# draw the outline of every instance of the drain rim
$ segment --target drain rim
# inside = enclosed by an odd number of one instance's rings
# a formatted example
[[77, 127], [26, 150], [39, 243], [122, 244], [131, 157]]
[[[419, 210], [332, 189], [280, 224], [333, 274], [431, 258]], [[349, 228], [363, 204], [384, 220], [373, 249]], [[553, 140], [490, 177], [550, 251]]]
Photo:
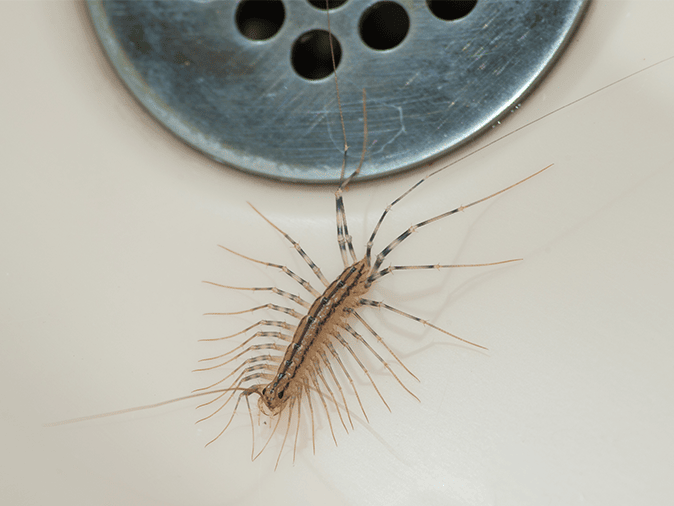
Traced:
[[[471, 77], [466, 69], [460, 69], [461, 75], [480, 84], [492, 74], [493, 87], [483, 87], [498, 96], [498, 100], [475, 97], [451, 104], [428, 94], [423, 94], [424, 108], [414, 109], [414, 94], [392, 96], [390, 89], [408, 91], [419, 85], [419, 74], [436, 72], [434, 66], [412, 68], [415, 60], [430, 59], [432, 52], [415, 53], [416, 38], [430, 37], [429, 23], [468, 25], [465, 20], [443, 22], [422, 9], [409, 11], [411, 27], [402, 43], [393, 49], [374, 51], [358, 41], [359, 14], [378, 2], [374, 0], [359, 2], [352, 0], [330, 11], [333, 35], [341, 42], [343, 54], [338, 76], [350, 150], [348, 170], [353, 170], [359, 157], [362, 140], [362, 87], [368, 92], [369, 147], [361, 179], [377, 178], [426, 164], [471, 140], [519, 105], [551, 68], [572, 36], [590, 0], [557, 0], [546, 3], [567, 8], [556, 36], [545, 45], [544, 56], [533, 56], [524, 64], [518, 61], [520, 76], [517, 85], [499, 86], [503, 73], [512, 70], [506, 64], [501, 75], [489, 68], [488, 56], [479, 53], [480, 47], [473, 47]], [[326, 29], [326, 11], [314, 8], [304, 0], [284, 1], [286, 22], [274, 36], [267, 40], [252, 42], [237, 32], [230, 34], [235, 47], [244, 48], [254, 55], [275, 56], [277, 65], [283, 72], [267, 73], [266, 88], [278, 84], [267, 97], [257, 92], [245, 106], [256, 110], [257, 117], [243, 121], [237, 110], [224, 108], [215, 120], [204, 127], [202, 114], [191, 112], [190, 116], [179, 110], [181, 95], [172, 103], [139, 69], [139, 60], [124, 46], [111, 26], [107, 10], [114, 10], [117, 0], [88, 0], [89, 10], [100, 39], [118, 74], [139, 102], [166, 127], [187, 143], [223, 164], [251, 173], [286, 181], [316, 183], [333, 183], [339, 179], [343, 144], [332, 75], [319, 80], [306, 81], [292, 71], [289, 58], [281, 58], [283, 49], [309, 29]], [[442, 112], [445, 107], [464, 107], [467, 112], [458, 116], [451, 129], [439, 131], [438, 122], [427, 119]], [[386, 60], [389, 66], [405, 67], [407, 81], [403, 84], [401, 76], [382, 82]], [[504, 35], [496, 33], [482, 50], [505, 44]], [[514, 4], [479, 0], [476, 9], [494, 8], [498, 4]], [[426, 77], [425, 86], [444, 85], [437, 70], [436, 81]], [[236, 142], [223, 138], [223, 128], [234, 131]], [[190, 6], [220, 5], [216, 2], [183, 3]], [[524, 0], [516, 5], [543, 5], [538, 1]], [[214, 91], [226, 96], [227, 86]], [[182, 65], [189, 70], [190, 62], [188, 57]], [[525, 41], [527, 32], [523, 29], [521, 36]], [[430, 125], [424, 133], [424, 122]]]

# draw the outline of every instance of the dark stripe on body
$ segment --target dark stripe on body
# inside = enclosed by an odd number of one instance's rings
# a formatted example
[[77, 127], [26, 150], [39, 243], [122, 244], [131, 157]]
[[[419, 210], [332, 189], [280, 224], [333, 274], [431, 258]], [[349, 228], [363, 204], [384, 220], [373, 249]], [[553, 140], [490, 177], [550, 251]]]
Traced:
[[[275, 379], [267, 395], [273, 397], [279, 382], [285, 377], [292, 377], [302, 365], [307, 355], [315, 343], [316, 338], [341, 304], [351, 293], [353, 289], [364, 275], [365, 266], [356, 264], [344, 270], [338, 279], [331, 284], [321, 296], [312, 305], [308, 313], [300, 322], [293, 338], [293, 343], [288, 347]], [[288, 382], [278, 393], [281, 399]], [[335, 301], [335, 297], [340, 290], [344, 293]], [[322, 311], [327, 311], [323, 316], [318, 316]]]

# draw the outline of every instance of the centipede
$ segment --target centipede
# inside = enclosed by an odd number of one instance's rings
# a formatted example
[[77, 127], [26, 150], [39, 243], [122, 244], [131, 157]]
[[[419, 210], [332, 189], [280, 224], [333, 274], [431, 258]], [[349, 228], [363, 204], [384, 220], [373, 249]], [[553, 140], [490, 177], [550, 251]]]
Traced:
[[[301, 407], [305, 403], [310, 413], [313, 451], [315, 452], [314, 405], [323, 407], [333, 439], [336, 443], [330, 407], [334, 408], [343, 428], [354, 427], [344, 388], [335, 371], [343, 373], [365, 419], [367, 415], [351, 375], [344, 365], [339, 353], [350, 355], [357, 364], [386, 407], [390, 408], [367, 368], [354, 351], [352, 344], [359, 343], [375, 358], [409, 395], [419, 400], [394, 371], [390, 364], [374, 347], [379, 347], [412, 378], [419, 381], [379, 333], [359, 313], [359, 308], [370, 307], [389, 312], [431, 328], [448, 337], [477, 348], [486, 348], [443, 329], [429, 321], [394, 307], [383, 301], [365, 297], [378, 280], [397, 271], [448, 269], [491, 266], [516, 262], [522, 259], [511, 259], [475, 264], [383, 265], [389, 255], [400, 245], [421, 229], [500, 195], [549, 169], [550, 165], [508, 187], [468, 204], [459, 206], [410, 226], [378, 252], [373, 253], [378, 232], [386, 217], [398, 203], [435, 173], [422, 179], [385, 208], [371, 233], [362, 257], [357, 256], [348, 227], [343, 195], [352, 179], [359, 174], [363, 158], [351, 176], [342, 181], [335, 193], [337, 241], [344, 269], [334, 281], [328, 281], [319, 267], [293, 238], [268, 219], [251, 203], [252, 209], [289, 242], [323, 287], [323, 292], [284, 265], [254, 259], [223, 246], [224, 250], [250, 261], [273, 268], [292, 278], [301, 289], [314, 298], [312, 303], [298, 295], [272, 287], [236, 287], [213, 282], [206, 283], [231, 290], [267, 291], [295, 304], [301, 309], [270, 303], [236, 312], [207, 313], [207, 315], [232, 316], [266, 309], [289, 316], [293, 321], [261, 319], [236, 334], [205, 341], [223, 341], [260, 328], [241, 343], [225, 352], [202, 360], [217, 363], [196, 369], [197, 373], [211, 371], [239, 361], [238, 365], [221, 379], [193, 393], [217, 393], [217, 397], [197, 407], [218, 406], [198, 423], [216, 415], [236, 397], [235, 405], [223, 429], [207, 446], [223, 435], [233, 421], [241, 400], [245, 400], [251, 423], [254, 428], [253, 412], [248, 398], [256, 395], [258, 412], [275, 420], [275, 425], [267, 443], [285, 418], [286, 426], [277, 460], [277, 467], [294, 420], [295, 424], [293, 455], [294, 460], [300, 429]], [[363, 156], [365, 152], [367, 126], [366, 99], [363, 91], [364, 137]], [[367, 337], [353, 327], [356, 321], [369, 333]], [[223, 390], [220, 385], [233, 377], [232, 383]], [[264, 448], [256, 454], [253, 442], [252, 459], [256, 458]]]
[[[549, 170], [554, 165], [548, 165], [506, 187], [465, 204], [449, 206], [448, 210], [431, 216], [412, 225], [381, 246], [380, 228], [389, 215], [397, 210], [399, 204], [437, 174], [460, 160], [444, 166], [422, 178], [388, 204], [382, 211], [360, 255], [348, 228], [345, 195], [359, 175], [367, 149], [367, 97], [363, 89], [363, 146], [357, 167], [347, 176], [346, 146], [341, 179], [334, 193], [336, 230], [335, 244], [342, 261], [342, 272], [332, 280], [325, 277], [323, 271], [296, 239], [267, 217], [264, 209], [255, 203], [250, 203], [250, 210], [288, 243], [311, 273], [310, 278], [270, 259], [246, 256], [227, 244], [219, 246], [226, 253], [275, 271], [291, 279], [297, 287], [297, 292], [286, 291], [274, 286], [235, 286], [219, 281], [204, 281], [209, 285], [227, 290], [270, 293], [282, 302], [268, 302], [241, 310], [205, 313], [208, 317], [256, 314], [266, 311], [283, 316], [257, 320], [240, 330], [227, 336], [200, 339], [210, 346], [225, 345], [224, 349], [201, 360], [195, 372], [222, 374], [219, 379], [181, 398], [107, 414], [103, 416], [153, 407], [180, 400], [211, 396], [213, 398], [197, 406], [200, 411], [209, 410], [196, 423], [222, 417], [222, 427], [206, 445], [212, 445], [224, 435], [245, 408], [252, 432], [251, 457], [254, 461], [277, 435], [281, 440], [275, 464], [278, 468], [286, 447], [292, 447], [292, 460], [296, 460], [298, 445], [305, 427], [314, 453], [316, 449], [317, 418], [324, 415], [332, 439], [336, 445], [338, 424], [347, 432], [354, 429], [354, 408], [369, 422], [367, 411], [360, 394], [357, 376], [361, 376], [387, 409], [391, 409], [372, 372], [360, 353], [368, 355], [393, 379], [406, 394], [419, 401], [408, 381], [423, 381], [401, 359], [382, 333], [362, 315], [361, 309], [370, 308], [411, 321], [470, 348], [486, 350], [483, 345], [452, 332], [419, 315], [408, 312], [384, 301], [371, 298], [370, 291], [381, 280], [397, 272], [487, 267], [515, 263], [523, 259], [518, 258], [461, 264], [397, 264], [393, 254], [399, 246], [413, 240], [412, 236], [429, 229], [431, 225], [461, 213], [510, 191]], [[270, 425], [270, 433], [259, 449], [255, 444], [256, 428], [263, 416]], [[344, 357], [357, 367], [350, 371]], [[241, 343], [228, 344], [242, 335]]]

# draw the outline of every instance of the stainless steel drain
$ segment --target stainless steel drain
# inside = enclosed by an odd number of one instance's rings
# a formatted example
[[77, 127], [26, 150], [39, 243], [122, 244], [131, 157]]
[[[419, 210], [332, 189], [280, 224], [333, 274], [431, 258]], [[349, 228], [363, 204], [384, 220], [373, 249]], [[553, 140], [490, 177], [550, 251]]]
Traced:
[[[89, 10], [102, 43], [121, 78], [146, 109], [184, 141], [227, 165], [271, 178], [308, 182], [333, 182], [339, 178], [343, 143], [333, 78], [324, 0], [182, 0], [158, 1], [88, 0]], [[349, 170], [354, 169], [359, 158], [363, 134], [362, 89], [366, 89], [369, 145], [361, 177], [374, 178], [420, 165], [451, 150], [494, 123], [523, 99], [554, 61], [569, 40], [590, 0], [330, 0], [330, 18], [338, 68], [339, 84], [349, 147]]]

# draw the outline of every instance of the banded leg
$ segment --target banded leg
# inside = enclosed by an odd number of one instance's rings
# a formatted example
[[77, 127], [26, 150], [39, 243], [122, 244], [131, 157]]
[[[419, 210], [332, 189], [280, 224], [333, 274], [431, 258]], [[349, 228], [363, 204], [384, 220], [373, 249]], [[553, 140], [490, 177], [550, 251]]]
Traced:
[[298, 326], [291, 324], [289, 324], [283, 321], [269, 320], [259, 320], [259, 321], [250, 326], [245, 329], [234, 334], [218, 338], [200, 339], [199, 342], [211, 342], [225, 340], [243, 334], [248, 331], [258, 326], [270, 326], [279, 327], [294, 332]]
[[522, 261], [523, 259], [519, 258], [517, 259], [512, 259], [488, 263], [470, 264], [456, 264], [444, 265], [440, 264], [428, 265], [407, 265], [403, 266], [397, 265], [392, 265], [373, 274], [368, 277], [368, 282], [371, 283], [380, 278], [395, 271], [402, 270], [427, 270], [434, 269], [438, 270], [452, 268], [475, 267], [483, 267], [504, 264], [513, 262]]
[[[261, 357], [253, 357], [245, 361], [223, 378], [210, 386], [199, 388], [192, 391], [194, 393], [206, 391], [224, 382], [233, 375], [247, 363], [252, 363], [267, 360], [269, 360], [273, 363], [280, 363], [281, 358], [268, 356], [263, 356]], [[243, 370], [239, 375], [237, 381], [246, 374], [255, 370], [261, 370], [267, 368], [271, 368], [271, 364], [262, 364], [249, 367]], [[235, 382], [231, 384], [237, 383]]]
[[339, 391], [340, 396], [343, 402], [351, 428], [354, 429], [354, 425], [351, 417], [350, 412], [341, 384], [336, 376], [331, 364], [324, 350], [320, 350], [318, 353], [322, 361], [327, 368], [336, 386]]
[[332, 344], [333, 343], [327, 342], [326, 346], [339, 365], [342, 371], [345, 375], [350, 383], [353, 391], [356, 397], [360, 407], [365, 419], [369, 424], [369, 420], [363, 406], [354, 382], [352, 378], [345, 367], [338, 353]]
[[[255, 379], [265, 379], [269, 381], [274, 377], [274, 373], [256, 373], [243, 377], [246, 373], [245, 370], [231, 387], [207, 393], [221, 393], [215, 398], [208, 402], [198, 405], [196, 409], [200, 409], [216, 402], [230, 392], [230, 395], [221, 405], [220, 407], [209, 415], [194, 423], [200, 423], [212, 417], [225, 407], [233, 397], [236, 391], [246, 391], [257, 392], [259, 384], [257, 385], [246, 388], [239, 386], [246, 382]], [[261, 370], [262, 366], [254, 366], [249, 370]]]
[[487, 348], [485, 347], [469, 341], [451, 333], [433, 324], [428, 321], [415, 316], [392, 307], [382, 302], [365, 299], [361, 299], [359, 304], [374, 307], [383, 308], [422, 324], [428, 326], [460, 341], [482, 349], [487, 350]]
[[240, 311], [232, 312], [222, 312], [204, 313], [204, 315], [210, 315], [208, 316], [216, 315], [221, 316], [228, 315], [237, 315], [246, 313], [250, 313], [262, 309], [270, 309], [284, 313], [294, 317], [300, 320], [305, 316], [301, 314], [294, 310], [290, 308], [285, 307], [270, 303], [268, 303], [256, 307]]
[[252, 207], [254, 211], [258, 214], [275, 229], [285, 237], [285, 239], [289, 241], [298, 253], [311, 269], [319, 280], [323, 283], [325, 287], [329, 286], [329, 283], [322, 273], [319, 267], [311, 259], [301, 247], [300, 244], [293, 239], [286, 233], [278, 227], [267, 218], [249, 202], [248, 204]]
[[292, 301], [306, 308], [310, 308], [310, 303], [306, 301], [299, 296], [279, 289], [275, 287], [236, 287], [217, 283], [208, 281], [203, 281], [203, 283], [208, 284], [215, 286], [234, 290], [257, 291], [269, 291]]
[[319, 363], [316, 359], [312, 365], [311, 373], [316, 375], [320, 379], [327, 390], [330, 398], [335, 406], [337, 412], [340, 420], [340, 421], [348, 434], [348, 429], [345, 423], [333, 392], [328, 383], [324, 375]]
[[219, 247], [233, 254], [248, 260], [268, 267], [272, 267], [280, 270], [302, 286], [306, 290], [315, 297], [317, 297], [321, 295], [310, 283], [299, 276], [287, 267], [283, 265], [257, 260], [234, 251], [220, 244]]
[[[376, 385], [368, 370], [360, 360], [346, 340], [339, 334], [335, 334], [335, 338], [345, 347], [350, 354], [356, 361], [365, 374], [368, 378], [382, 401], [389, 411], [391, 411], [391, 409], [385, 400], [383, 396]], [[349, 327], [347, 331], [353, 334], [354, 330]]]
[[314, 388], [318, 394], [322, 404], [326, 413], [333, 440], [337, 447], [337, 443], [329, 411], [322, 391], [314, 373], [312, 370], [308, 370], [309, 374], [308, 373], [309, 378], [313, 384]]
[[[259, 337], [273, 337], [286, 342], [292, 342], [292, 336], [289, 336], [280, 332], [270, 331], [260, 331], [257, 332], [237, 346], [223, 354], [216, 356], [200, 359], [199, 362], [204, 362], [218, 359], [226, 356], [245, 346], [247, 344], [253, 340]], [[280, 347], [276, 347], [275, 349], [280, 349]], [[251, 350], [250, 346], [247, 350]]]
[[406, 371], [411, 376], [418, 381], [420, 381], [418, 377], [411, 372], [405, 365], [397, 356], [386, 343], [384, 339], [369, 325], [357, 312], [352, 310], [351, 312], [363, 325], [391, 355]]
[[[363, 113], [364, 123], [363, 146], [359, 163], [355, 171], [345, 180], [343, 179], [346, 160], [346, 150], [340, 178], [342, 179], [339, 188], [335, 191], [336, 214], [338, 243], [343, 263], [345, 268], [358, 261], [353, 247], [352, 238], [348, 231], [347, 219], [343, 199], [343, 193], [352, 179], [360, 173], [366, 152], [368, 131], [367, 126], [366, 90], [363, 89]], [[348, 261], [346, 250], [347, 246], [353, 262]]]
[[[418, 223], [409, 227], [406, 231], [401, 234], [378, 254], [371, 270], [371, 274], [377, 272], [385, 257], [396, 247], [412, 234], [420, 228], [439, 220], [464, 210], [493, 198], [519, 185], [532, 178], [551, 167], [553, 165], [549, 165], [535, 173], [506, 188], [492, 194], [469, 204], [460, 206], [454, 209]], [[423, 179], [390, 205], [385, 212], [386, 213], [391, 207], [424, 181]], [[378, 223], [372, 236], [370, 241], [374, 240], [375, 233], [378, 229], [379, 223]], [[366, 250], [366, 255], [369, 259], [370, 250]], [[370, 242], [367, 246], [371, 247]]]
[[405, 390], [412, 396], [419, 401], [418, 397], [408, 389], [395, 373], [390, 366], [387, 361], [382, 358], [370, 345], [361, 335], [348, 325], [346, 325], [348, 331], [358, 340], [365, 345], [368, 350], [376, 357], [396, 380], [402, 387]]
[[[286, 348], [274, 343], [263, 343], [265, 344], [252, 345], [247, 348], [236, 355], [223, 362], [213, 366], [193, 370], [193, 372], [202, 372], [216, 369], [224, 366], [239, 358], [249, 352], [261, 350], [273, 350], [278, 351]], [[272, 355], [265, 355], [267, 356], [255, 357], [250, 357], [253, 359], [261, 358], [267, 360]], [[199, 360], [202, 361], [215, 359], [219, 357], [209, 357], [211, 358]]]

